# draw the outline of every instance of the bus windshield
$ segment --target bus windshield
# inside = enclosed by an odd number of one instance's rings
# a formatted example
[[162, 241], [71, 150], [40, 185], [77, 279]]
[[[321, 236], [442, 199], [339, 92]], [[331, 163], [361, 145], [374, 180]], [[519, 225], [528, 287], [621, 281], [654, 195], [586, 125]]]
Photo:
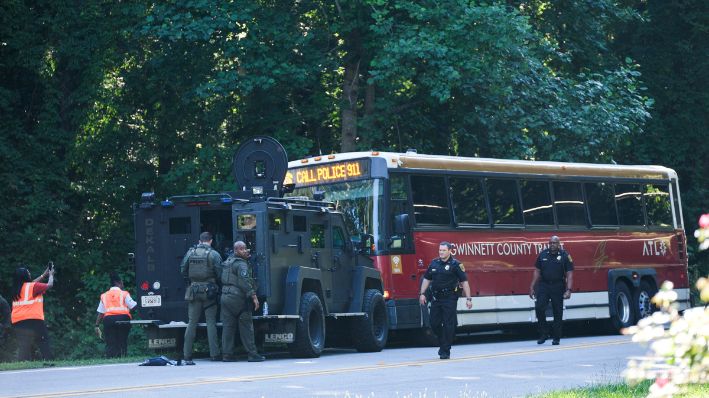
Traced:
[[382, 235], [381, 226], [383, 224], [381, 219], [382, 207], [383, 183], [382, 179], [369, 179], [365, 180], [351, 181], [297, 188], [286, 197], [305, 197], [314, 200], [317, 193], [317, 200], [322, 200], [334, 203], [338, 211], [343, 213], [350, 236], [358, 236], [362, 234], [372, 235], [377, 245]]

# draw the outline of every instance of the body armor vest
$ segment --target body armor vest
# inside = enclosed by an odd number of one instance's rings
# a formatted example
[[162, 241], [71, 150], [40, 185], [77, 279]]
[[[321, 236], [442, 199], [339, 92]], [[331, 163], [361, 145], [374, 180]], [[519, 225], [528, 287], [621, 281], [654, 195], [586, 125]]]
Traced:
[[212, 249], [198, 246], [192, 250], [188, 261], [189, 267], [188, 276], [192, 282], [215, 282], [215, 277], [214, 272], [210, 264], [209, 256]]

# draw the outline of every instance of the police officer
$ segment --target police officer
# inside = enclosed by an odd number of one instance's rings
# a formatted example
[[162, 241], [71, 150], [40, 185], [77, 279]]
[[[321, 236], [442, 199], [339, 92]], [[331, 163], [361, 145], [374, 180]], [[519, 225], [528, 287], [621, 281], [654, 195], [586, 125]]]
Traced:
[[235, 361], [234, 350], [234, 343], [237, 323], [242, 344], [247, 352], [249, 362], [259, 362], [264, 361], [265, 357], [259, 355], [255, 344], [253, 323], [251, 312], [259, 309], [259, 301], [256, 294], [256, 286], [251, 269], [247, 261], [250, 256], [249, 250], [243, 241], [235, 241], [234, 246], [234, 252], [222, 265], [221, 281], [222, 285], [221, 306], [221, 319], [223, 327], [222, 334], [222, 343], [224, 355], [223, 360], [227, 362]]
[[536, 260], [534, 273], [530, 288], [530, 298], [536, 299], [535, 309], [538, 322], [539, 338], [537, 344], [544, 344], [549, 334], [545, 312], [549, 301], [552, 300], [553, 324], [552, 345], [559, 345], [562, 330], [563, 308], [563, 300], [571, 298], [573, 262], [571, 255], [562, 249], [559, 236], [552, 236], [549, 241], [549, 248], [542, 251]]
[[218, 291], [217, 280], [220, 273], [222, 259], [218, 252], [211, 247], [212, 241], [212, 235], [208, 232], [201, 232], [199, 244], [189, 249], [183, 259], [180, 267], [183, 277], [189, 279], [189, 284], [185, 293], [185, 298], [188, 302], [188, 324], [184, 336], [183, 361], [184, 365], [194, 365], [192, 358], [192, 353], [197, 324], [203, 312], [206, 318], [210, 356], [212, 360], [221, 360], [221, 356], [216, 325]]
[[[105, 337], [106, 348], [105, 355], [109, 358], [118, 357], [127, 355], [127, 342], [131, 326], [129, 322], [131, 319], [130, 310], [134, 308], [137, 304], [131, 297], [128, 291], [123, 290], [124, 286], [121, 277], [115, 272], [111, 272], [109, 277], [111, 288], [100, 296], [100, 301], [97, 310], [97, 317], [95, 323], [95, 332], [99, 338]], [[103, 337], [100, 327], [103, 322]]]
[[425, 274], [421, 287], [419, 300], [421, 305], [425, 305], [427, 301], [426, 294], [427, 288], [431, 285], [431, 299], [430, 320], [432, 329], [438, 338], [440, 347], [438, 352], [440, 359], [449, 359], [451, 346], [454, 337], [457, 324], [457, 314], [458, 288], [461, 283], [466, 299], [466, 305], [468, 309], [472, 309], [472, 300], [469, 286], [463, 265], [451, 255], [451, 243], [443, 241], [439, 246], [439, 257], [431, 262]]

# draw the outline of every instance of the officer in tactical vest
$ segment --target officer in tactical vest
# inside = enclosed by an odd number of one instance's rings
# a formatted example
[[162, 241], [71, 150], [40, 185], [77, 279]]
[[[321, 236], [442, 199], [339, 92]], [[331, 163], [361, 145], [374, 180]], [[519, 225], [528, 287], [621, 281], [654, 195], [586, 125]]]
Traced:
[[252, 311], [259, 309], [259, 303], [256, 293], [256, 284], [253, 278], [251, 269], [247, 261], [250, 256], [249, 250], [244, 242], [237, 240], [234, 244], [234, 252], [222, 265], [221, 281], [222, 285], [221, 306], [221, 319], [223, 327], [222, 334], [222, 342], [224, 355], [223, 360], [227, 362], [235, 361], [234, 350], [234, 343], [237, 323], [242, 344], [247, 352], [249, 362], [260, 362], [265, 360], [264, 356], [259, 355], [255, 344]]
[[188, 325], [185, 332], [184, 338], [183, 357], [185, 365], [194, 365], [192, 358], [193, 344], [196, 332], [196, 327], [202, 313], [204, 312], [207, 326], [210, 356], [212, 360], [221, 360], [221, 356], [216, 325], [218, 290], [217, 280], [220, 273], [222, 259], [218, 252], [211, 248], [212, 236], [210, 232], [201, 232], [199, 244], [189, 249], [184, 257], [180, 266], [181, 272], [184, 278], [189, 279], [189, 284], [185, 293], [185, 298], [188, 302]]
[[546, 340], [549, 332], [545, 314], [549, 301], [551, 301], [554, 321], [553, 322], [552, 345], [559, 345], [562, 330], [563, 308], [563, 300], [571, 298], [573, 262], [571, 255], [561, 248], [559, 236], [551, 236], [549, 243], [549, 248], [542, 251], [536, 260], [534, 273], [530, 288], [530, 298], [536, 299], [535, 310], [538, 323], [539, 337], [537, 344], [543, 344]]
[[451, 346], [454, 337], [457, 324], [457, 313], [458, 287], [461, 283], [466, 299], [466, 305], [468, 309], [472, 309], [472, 301], [470, 289], [463, 265], [451, 255], [451, 243], [442, 241], [439, 246], [439, 258], [432, 261], [424, 275], [421, 287], [419, 300], [421, 305], [425, 305], [427, 301], [426, 291], [431, 285], [431, 301], [430, 318], [431, 328], [438, 338], [440, 347], [438, 353], [440, 359], [449, 359]]

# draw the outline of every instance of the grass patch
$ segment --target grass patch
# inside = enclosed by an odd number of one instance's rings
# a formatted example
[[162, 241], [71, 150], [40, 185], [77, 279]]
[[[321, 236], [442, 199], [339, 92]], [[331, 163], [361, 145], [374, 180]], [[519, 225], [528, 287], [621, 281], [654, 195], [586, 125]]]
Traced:
[[109, 359], [107, 358], [83, 359], [71, 360], [36, 361], [4, 362], [0, 362], [0, 371], [4, 371], [30, 369], [34, 369], [52, 367], [68, 367], [87, 366], [107, 364], [133, 363], [137, 364], [143, 362], [148, 356], [128, 356], [130, 357], [114, 358]]
[[[599, 386], [552, 392], [539, 395], [534, 395], [535, 398], [583, 398], [587, 397], [602, 398], [639, 398], [648, 396], [649, 387], [652, 385], [652, 381], [646, 381], [634, 386], [630, 386], [626, 384], [615, 384]], [[709, 396], [709, 384], [696, 384], [689, 385], [683, 393], [675, 395], [675, 397], [688, 398], [697, 398]]]

